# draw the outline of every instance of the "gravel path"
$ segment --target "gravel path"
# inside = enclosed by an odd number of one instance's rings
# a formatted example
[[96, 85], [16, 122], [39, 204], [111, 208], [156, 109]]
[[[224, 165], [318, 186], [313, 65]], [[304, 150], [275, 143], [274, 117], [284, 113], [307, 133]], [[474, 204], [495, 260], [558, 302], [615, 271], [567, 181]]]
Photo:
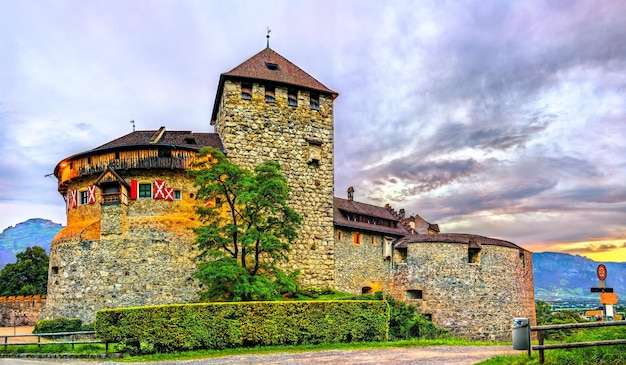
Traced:
[[[434, 346], [432, 347], [393, 348], [370, 350], [336, 350], [313, 352], [289, 353], [281, 353], [265, 355], [243, 355], [193, 360], [168, 361], [132, 363], [136, 365], [252, 365], [282, 365], [286, 364], [309, 365], [319, 364], [326, 365], [334, 364], [349, 365], [374, 364], [380, 365], [385, 364], [403, 365], [407, 364], [434, 365], [470, 365], [498, 355], [516, 355], [523, 352], [512, 350], [512, 346]], [[94, 365], [98, 364], [113, 365], [124, 365], [129, 364], [112, 361], [95, 360], [27, 359], [29, 360], [20, 360], [20, 365], [45, 365], [54, 364], [77, 365]], [[15, 359], [0, 359], [0, 365], [17, 364]]]

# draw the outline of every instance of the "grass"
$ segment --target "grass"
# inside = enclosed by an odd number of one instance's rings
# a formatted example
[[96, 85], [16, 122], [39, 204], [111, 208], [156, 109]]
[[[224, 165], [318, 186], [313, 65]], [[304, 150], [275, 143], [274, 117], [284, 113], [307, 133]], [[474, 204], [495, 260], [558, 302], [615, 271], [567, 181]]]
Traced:
[[[626, 364], [626, 345], [613, 345], [611, 346], [600, 346], [569, 349], [560, 349], [546, 350], [544, 353], [546, 365], [586, 365], [590, 364], [599, 365], [617, 365]], [[567, 337], [562, 341], [546, 341], [546, 343], [557, 343], [590, 342], [603, 340], [620, 339], [626, 339], [626, 328], [622, 327], [614, 327], [610, 328], [599, 328], [580, 330]], [[514, 356], [498, 356], [488, 360], [478, 363], [482, 365], [530, 365], [539, 364], [538, 351], [533, 351], [530, 359], [526, 354]]]
[[[480, 342], [458, 339], [437, 339], [435, 340], [411, 340], [388, 342], [339, 343], [331, 344], [306, 345], [294, 346], [274, 346], [247, 348], [235, 348], [220, 350], [199, 350], [183, 352], [154, 354], [137, 356], [126, 356], [122, 359], [118, 359], [115, 361], [130, 362], [166, 360], [186, 360], [242, 355], [257, 355], [277, 353], [293, 353], [314, 351], [378, 349], [405, 347], [448, 346], [486, 346], [503, 345], [502, 343]], [[0, 345], [0, 354], [39, 353], [105, 354], [105, 344], [77, 344], [73, 350], [70, 345], [47, 345], [39, 347], [35, 345], [17, 345], [4, 347]], [[115, 344], [110, 344], [109, 352], [116, 352]]]

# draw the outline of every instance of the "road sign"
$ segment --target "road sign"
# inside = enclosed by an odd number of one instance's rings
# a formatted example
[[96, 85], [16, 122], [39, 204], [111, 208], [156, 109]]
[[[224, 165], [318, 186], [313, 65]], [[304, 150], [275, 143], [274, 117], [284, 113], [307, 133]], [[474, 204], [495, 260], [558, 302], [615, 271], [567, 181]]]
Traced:
[[613, 288], [601, 288], [594, 287], [590, 288], [592, 293], [613, 293]]
[[600, 280], [602, 281], [606, 279], [607, 274], [607, 270], [604, 264], [600, 264], [597, 268], [597, 275], [599, 279]]
[[614, 293], [601, 293], [600, 296], [600, 303], [603, 304], [617, 304], [618, 302], [618, 295]]

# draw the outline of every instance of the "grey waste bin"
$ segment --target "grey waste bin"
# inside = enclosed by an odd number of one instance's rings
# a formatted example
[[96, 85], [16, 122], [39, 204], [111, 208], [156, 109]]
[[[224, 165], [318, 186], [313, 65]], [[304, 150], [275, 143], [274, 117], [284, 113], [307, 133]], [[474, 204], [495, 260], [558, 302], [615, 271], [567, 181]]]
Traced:
[[512, 331], [513, 343], [513, 350], [526, 350], [530, 349], [530, 318], [514, 318], [513, 321]]

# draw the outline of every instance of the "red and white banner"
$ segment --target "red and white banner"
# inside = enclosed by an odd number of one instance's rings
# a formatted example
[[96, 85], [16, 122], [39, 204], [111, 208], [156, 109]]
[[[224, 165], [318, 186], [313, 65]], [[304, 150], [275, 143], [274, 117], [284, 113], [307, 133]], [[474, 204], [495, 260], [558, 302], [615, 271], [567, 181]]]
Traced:
[[72, 189], [71, 194], [71, 207], [73, 208], [77, 207], [78, 203], [77, 191], [76, 189]]
[[168, 187], [164, 188], [165, 195], [164, 199], [169, 201], [173, 201], [174, 199], [174, 188], [166, 188]]
[[153, 190], [153, 198], [156, 199], [165, 199], [166, 195], [165, 194], [165, 182], [162, 180], [156, 180], [154, 181]]
[[88, 204], [94, 204], [96, 201], [96, 186], [92, 184], [88, 186]]

